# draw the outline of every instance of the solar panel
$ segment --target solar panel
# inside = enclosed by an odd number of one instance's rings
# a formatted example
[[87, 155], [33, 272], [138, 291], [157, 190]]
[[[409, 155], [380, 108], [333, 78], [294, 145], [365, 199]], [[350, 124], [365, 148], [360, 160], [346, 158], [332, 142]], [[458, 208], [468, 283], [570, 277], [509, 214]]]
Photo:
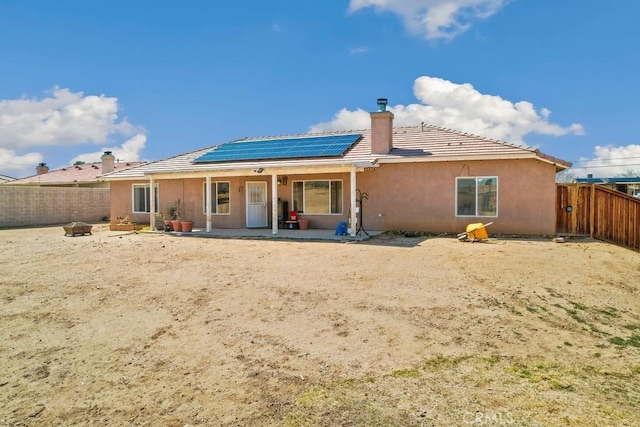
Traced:
[[236, 141], [224, 143], [195, 159], [193, 163], [223, 162], [232, 161], [278, 159], [283, 159], [317, 157], [331, 157], [343, 155], [357, 140], [361, 138], [362, 134], [341, 134], [326, 136], [272, 139], [248, 141]]

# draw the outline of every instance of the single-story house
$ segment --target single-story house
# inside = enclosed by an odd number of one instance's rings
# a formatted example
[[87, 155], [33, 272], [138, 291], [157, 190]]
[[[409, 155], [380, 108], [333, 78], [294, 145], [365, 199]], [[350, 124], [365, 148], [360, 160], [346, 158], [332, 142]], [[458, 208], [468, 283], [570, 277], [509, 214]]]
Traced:
[[595, 178], [591, 175], [586, 178], [576, 178], [574, 183], [583, 184], [598, 184], [617, 191], [636, 197], [640, 197], [640, 177], [623, 177]]
[[492, 222], [491, 232], [538, 235], [555, 233], [555, 174], [571, 166], [568, 162], [546, 155], [537, 150], [425, 124], [414, 127], [393, 127], [394, 114], [386, 109], [386, 99], [378, 99], [378, 110], [371, 113], [371, 128], [366, 130], [247, 138], [228, 142], [105, 175], [111, 186], [111, 218], [129, 214], [134, 221], [156, 223], [156, 214], [180, 206], [185, 218], [194, 221], [194, 227], [209, 231], [215, 228], [270, 228], [276, 235], [291, 211], [296, 211], [299, 218], [310, 220], [311, 228], [332, 230], [345, 221], [353, 236], [360, 227], [366, 230], [441, 232], [462, 232], [469, 223]]
[[28, 177], [13, 180], [7, 183], [13, 185], [47, 187], [74, 187], [97, 188], [109, 188], [109, 183], [103, 179], [103, 174], [123, 170], [141, 165], [144, 162], [123, 162], [117, 161], [115, 156], [109, 151], [105, 151], [101, 157], [100, 162], [78, 164], [51, 170], [45, 163], [41, 163], [36, 166], [36, 174]]
[[88, 222], [99, 221], [110, 215], [110, 196], [109, 183], [103, 179], [103, 174], [141, 165], [141, 162], [118, 162], [111, 152], [105, 152], [101, 158], [101, 162], [86, 164], [79, 164], [52, 170], [44, 163], [37, 164], [36, 175], [9, 181], [0, 185], [0, 227], [17, 227], [66, 223], [76, 221]]

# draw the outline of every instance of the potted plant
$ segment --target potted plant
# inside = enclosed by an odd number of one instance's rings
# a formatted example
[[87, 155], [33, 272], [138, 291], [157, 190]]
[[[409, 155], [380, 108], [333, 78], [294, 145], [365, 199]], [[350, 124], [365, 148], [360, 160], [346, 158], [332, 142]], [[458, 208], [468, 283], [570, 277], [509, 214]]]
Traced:
[[171, 219], [172, 227], [173, 231], [177, 232], [181, 232], [182, 230], [181, 220], [182, 221], [180, 206], [180, 200], [178, 199], [177, 204], [169, 209], [173, 209], [173, 213]]
[[173, 231], [172, 219], [174, 218], [175, 207], [171, 206], [168, 206], [160, 212], [156, 214], [158, 220], [163, 222], [163, 230], [167, 232]]
[[183, 232], [191, 232], [193, 228], [193, 221], [189, 220], [182, 220], [181, 223], [181, 227]]
[[193, 222], [190, 218], [190, 217], [189, 213], [190, 209], [187, 209], [187, 207], [186, 203], [184, 203], [181, 210], [180, 209], [181, 217], [181, 223], [182, 231], [185, 232], [191, 232], [193, 228]]
[[299, 229], [302, 230], [308, 230], [310, 227], [310, 219], [298, 218]]

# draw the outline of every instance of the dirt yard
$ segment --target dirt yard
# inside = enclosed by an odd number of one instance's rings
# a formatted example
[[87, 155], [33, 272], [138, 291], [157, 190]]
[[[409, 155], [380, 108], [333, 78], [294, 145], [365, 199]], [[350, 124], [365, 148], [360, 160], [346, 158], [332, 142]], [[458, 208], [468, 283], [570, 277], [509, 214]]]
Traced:
[[112, 232], [100, 224], [91, 236], [65, 237], [62, 227], [0, 231], [0, 426], [72, 425], [219, 426], [341, 426], [462, 426], [466, 425], [571, 426], [640, 426], [640, 253], [587, 239], [554, 244], [551, 240], [497, 239], [487, 243], [462, 243], [453, 238], [431, 238], [382, 235], [361, 243], [228, 239], [182, 238], [161, 234]]

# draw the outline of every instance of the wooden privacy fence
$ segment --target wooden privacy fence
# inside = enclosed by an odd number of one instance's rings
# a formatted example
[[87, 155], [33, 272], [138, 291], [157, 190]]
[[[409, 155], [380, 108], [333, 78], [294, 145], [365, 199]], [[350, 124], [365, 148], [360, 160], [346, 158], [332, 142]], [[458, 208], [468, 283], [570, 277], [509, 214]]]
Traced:
[[640, 199], [625, 194], [596, 184], [558, 184], [556, 202], [556, 233], [561, 234], [588, 235], [592, 237], [628, 247], [640, 251]]

